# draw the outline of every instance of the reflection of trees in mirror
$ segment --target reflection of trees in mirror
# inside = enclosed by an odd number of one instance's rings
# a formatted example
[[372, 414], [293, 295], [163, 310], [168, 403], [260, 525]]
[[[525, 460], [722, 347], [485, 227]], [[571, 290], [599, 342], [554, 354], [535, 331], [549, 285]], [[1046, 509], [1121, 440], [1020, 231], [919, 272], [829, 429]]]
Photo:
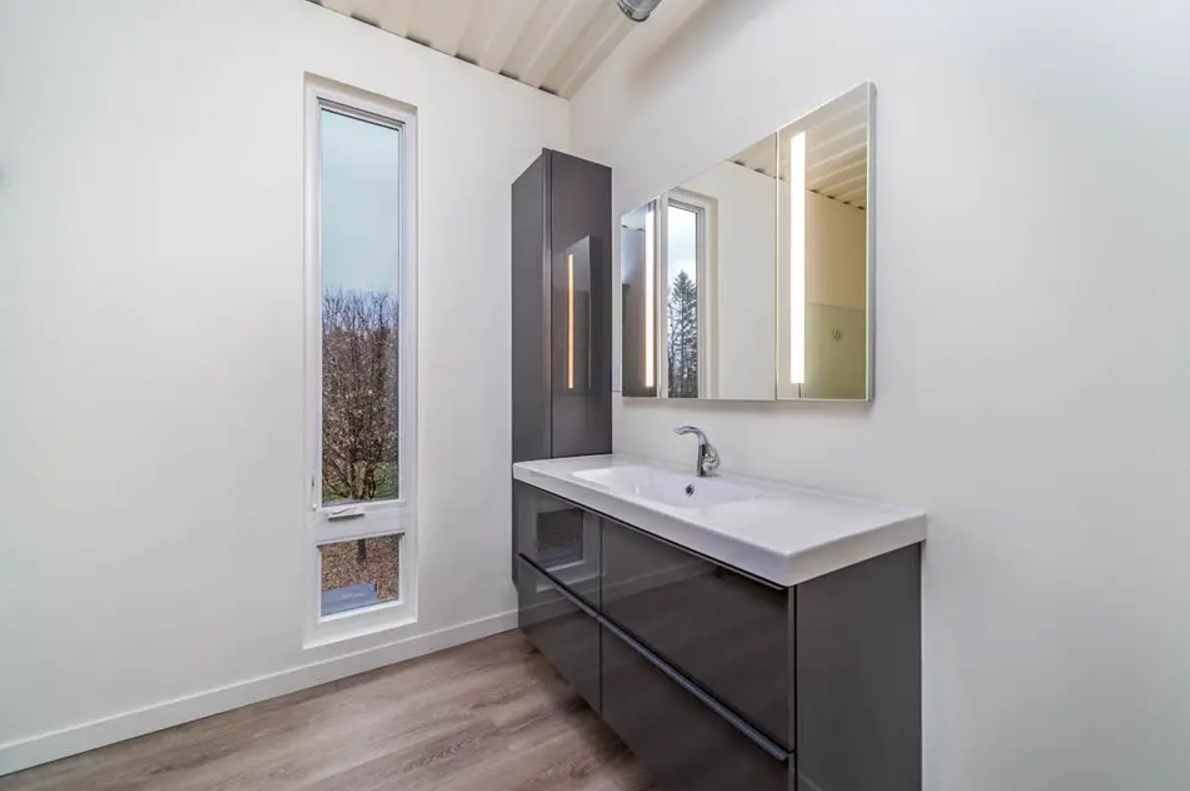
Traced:
[[668, 367], [669, 397], [698, 398], [698, 306], [697, 285], [683, 270], [675, 276], [671, 285], [667, 308], [668, 328]]
[[392, 293], [336, 289], [325, 291], [322, 300], [322, 458], [324, 503], [368, 501], [398, 497], [398, 467], [397, 368], [398, 306]]

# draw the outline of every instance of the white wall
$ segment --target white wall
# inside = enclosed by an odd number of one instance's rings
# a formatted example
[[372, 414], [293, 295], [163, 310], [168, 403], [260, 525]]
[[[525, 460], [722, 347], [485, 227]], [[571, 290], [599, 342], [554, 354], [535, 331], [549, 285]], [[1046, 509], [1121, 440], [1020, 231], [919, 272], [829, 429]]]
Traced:
[[726, 160], [684, 184], [683, 188], [715, 199], [716, 203], [713, 302], [717, 354], [714, 368], [715, 380], [712, 397], [727, 399], [770, 399], [775, 391], [775, 302], [773, 298], [776, 237], [776, 192], [774, 179]]
[[818, 404], [750, 405], [621, 402], [616, 409], [616, 449], [687, 462], [692, 449], [669, 429], [691, 421], [708, 430], [730, 471], [786, 479], [923, 507], [932, 518], [924, 568], [924, 720], [926, 787], [932, 791], [1173, 789], [1190, 779], [1190, 485], [1189, 223], [1180, 189], [1190, 174], [1190, 106], [1180, 100], [1190, 75], [1184, 32], [1190, 28], [1190, 5], [1166, 2], [1076, 4], [1051, 0], [877, 2], [708, 1], [682, 21], [692, 2], [670, 0], [630, 39], [571, 103], [575, 148], [615, 167], [615, 210], [620, 213], [867, 78], [876, 84], [876, 397], [871, 406]]
[[[205, 0], [199, 2], [0, 0], [0, 384], [0, 773], [17, 766], [513, 625], [514, 591], [509, 580], [509, 184], [543, 147], [568, 144], [567, 103], [299, 0]], [[414, 627], [306, 652], [302, 646], [306, 497], [303, 451], [303, 71], [309, 71], [414, 104], [420, 111], [420, 622]], [[294, 673], [293, 669], [419, 635], [421, 639]], [[74, 726], [179, 698], [183, 701], [72, 731]], [[213, 695], [186, 697], [261, 677], [265, 679]]]

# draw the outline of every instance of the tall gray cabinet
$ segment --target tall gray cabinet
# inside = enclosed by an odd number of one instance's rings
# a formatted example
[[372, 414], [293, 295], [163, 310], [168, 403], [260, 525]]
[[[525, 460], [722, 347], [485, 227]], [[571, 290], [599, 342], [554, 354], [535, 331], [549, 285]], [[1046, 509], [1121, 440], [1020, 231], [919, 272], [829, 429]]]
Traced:
[[552, 150], [544, 150], [512, 185], [512, 440], [514, 461], [611, 453], [611, 171], [607, 167]]
[[[547, 148], [512, 184], [512, 461], [611, 453], [611, 239], [611, 171], [607, 167]], [[582, 528], [559, 539], [582, 543]]]

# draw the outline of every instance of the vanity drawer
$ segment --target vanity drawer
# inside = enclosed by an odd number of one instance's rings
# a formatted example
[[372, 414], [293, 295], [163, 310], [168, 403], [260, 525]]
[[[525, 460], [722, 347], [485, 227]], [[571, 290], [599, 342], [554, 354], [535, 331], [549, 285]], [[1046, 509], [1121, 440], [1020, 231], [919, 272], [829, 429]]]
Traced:
[[515, 552], [522, 554], [547, 571], [583, 599], [597, 607], [600, 601], [600, 518], [566, 501], [523, 483], [513, 482]]
[[792, 707], [793, 654], [789, 591], [743, 576], [657, 538], [608, 519], [602, 519], [602, 613], [786, 748], [793, 748]]
[[790, 756], [773, 743], [767, 748], [732, 724], [731, 720], [712, 708], [692, 690], [690, 682], [677, 681], [663, 670], [664, 663], [641, 647], [633, 646], [605, 625], [602, 640], [602, 717], [653, 774], [662, 788], [684, 791], [785, 791], [790, 788]]
[[600, 624], [547, 578], [523, 558], [518, 558], [518, 591], [519, 601], [518, 626], [546, 659], [579, 693], [594, 710], [600, 710]]

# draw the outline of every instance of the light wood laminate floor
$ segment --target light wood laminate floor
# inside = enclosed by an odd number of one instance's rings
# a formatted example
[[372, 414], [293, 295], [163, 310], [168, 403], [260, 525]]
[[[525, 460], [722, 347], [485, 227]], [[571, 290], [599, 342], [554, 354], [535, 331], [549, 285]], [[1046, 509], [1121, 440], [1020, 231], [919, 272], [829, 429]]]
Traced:
[[172, 791], [240, 791], [260, 789], [294, 791], [423, 791], [658, 791], [629, 752], [518, 632], [508, 632], [429, 656], [243, 708], [0, 778], [0, 791], [110, 791], [116, 789], [168, 789]]

